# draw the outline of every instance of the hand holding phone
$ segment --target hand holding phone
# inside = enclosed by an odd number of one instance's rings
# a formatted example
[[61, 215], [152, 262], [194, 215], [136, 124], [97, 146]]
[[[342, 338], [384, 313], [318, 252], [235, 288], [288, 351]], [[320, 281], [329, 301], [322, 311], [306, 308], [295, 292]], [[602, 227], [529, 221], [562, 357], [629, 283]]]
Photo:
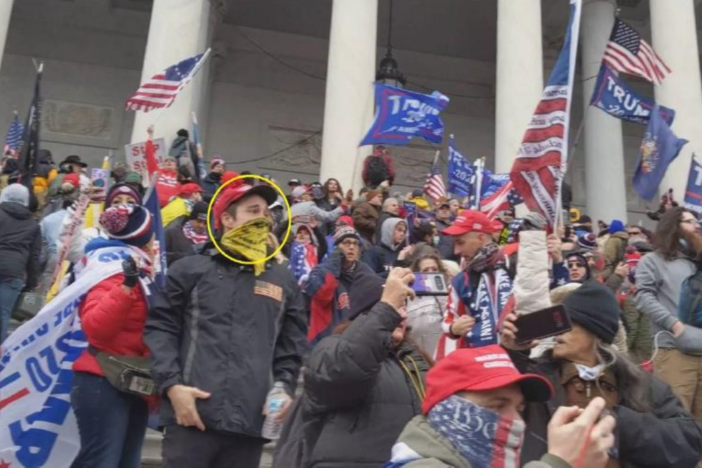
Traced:
[[564, 306], [562, 305], [557, 305], [527, 314], [519, 315], [514, 324], [518, 328], [515, 335], [516, 345], [524, 345], [530, 343], [535, 340], [538, 340], [566, 333], [572, 329], [571, 321]]

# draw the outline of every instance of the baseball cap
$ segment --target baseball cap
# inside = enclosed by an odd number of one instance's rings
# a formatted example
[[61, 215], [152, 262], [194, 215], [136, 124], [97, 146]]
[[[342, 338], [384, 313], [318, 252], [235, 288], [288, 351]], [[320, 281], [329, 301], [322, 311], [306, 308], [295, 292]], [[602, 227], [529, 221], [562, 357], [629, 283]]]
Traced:
[[472, 210], [464, 210], [456, 219], [453, 225], [442, 231], [442, 234], [452, 236], [459, 236], [469, 232], [477, 232], [487, 234], [492, 234], [499, 231], [501, 229], [497, 225], [484, 214], [478, 211]]
[[273, 204], [277, 201], [278, 195], [277, 190], [267, 184], [253, 186], [246, 184], [241, 178], [225, 186], [219, 193], [214, 201], [213, 210], [216, 228], [219, 229], [221, 224], [221, 215], [231, 204], [239, 200], [245, 196], [258, 195], [262, 197], [269, 206]]
[[553, 388], [550, 382], [544, 377], [534, 374], [521, 374], [514, 365], [506, 350], [497, 344], [478, 348], [465, 348], [456, 350], [440, 361], [428, 372], [426, 380], [426, 396], [423, 402], [422, 409], [425, 416], [438, 403], [459, 391], [486, 391], [498, 389], [518, 383], [527, 402], [547, 402], [553, 394]]
[[290, 179], [288, 183], [289, 186], [297, 186], [302, 185], [302, 181], [301, 183], [300, 179], [294, 178], [292, 179]]
[[198, 192], [202, 193], [204, 191], [203, 190], [198, 184], [194, 183], [187, 183], [182, 186], [180, 190], [179, 195], [184, 196], [191, 195]]

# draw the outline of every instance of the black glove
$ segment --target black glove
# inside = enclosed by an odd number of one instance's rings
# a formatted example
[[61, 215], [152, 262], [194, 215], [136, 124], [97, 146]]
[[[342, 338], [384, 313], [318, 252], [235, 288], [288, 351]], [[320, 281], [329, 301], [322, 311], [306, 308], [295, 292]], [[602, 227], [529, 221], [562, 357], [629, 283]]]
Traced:
[[136, 263], [133, 257], [130, 257], [122, 262], [122, 266], [125, 278], [123, 284], [125, 287], [132, 288], [137, 284], [139, 279], [140, 273]]

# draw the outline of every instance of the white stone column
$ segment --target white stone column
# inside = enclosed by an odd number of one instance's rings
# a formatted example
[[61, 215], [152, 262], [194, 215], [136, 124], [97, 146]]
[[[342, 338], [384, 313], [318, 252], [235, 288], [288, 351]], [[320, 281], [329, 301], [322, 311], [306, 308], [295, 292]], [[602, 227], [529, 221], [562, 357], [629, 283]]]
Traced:
[[332, 177], [338, 179], [344, 189], [353, 188], [357, 191], [362, 185], [360, 176], [362, 169], [363, 157], [371, 153], [371, 147], [358, 147], [372, 120], [374, 108], [374, 89], [373, 85], [375, 77], [378, 0], [334, 0], [331, 24], [326, 90], [320, 181], [324, 182], [328, 178]]
[[9, 26], [14, 0], [2, 0], [0, 3], [0, 65], [4, 56], [7, 35], [8, 35]]
[[596, 221], [600, 219], [608, 223], [614, 218], [626, 222], [627, 216], [626, 184], [624, 162], [622, 126], [621, 121], [596, 108], [589, 105], [596, 82], [596, 77], [600, 68], [605, 48], [610, 36], [615, 17], [615, 0], [586, 0], [583, 5], [582, 16], [582, 76], [585, 80], [583, 84], [584, 114], [585, 123], [584, 132], [586, 204], [586, 213]]
[[678, 137], [689, 140], [673, 163], [669, 166], [664, 179], [660, 186], [661, 192], [672, 187], [677, 201], [682, 202], [692, 154], [702, 157], [702, 88], [694, 4], [693, 0], [682, 0], [668, 1], [650, 0], [650, 9], [652, 32], [652, 44], [655, 51], [672, 71], [655, 90], [656, 101], [660, 104], [675, 109], [676, 115], [672, 129]]
[[539, 101], [543, 88], [542, 34], [541, 15], [541, 0], [498, 0], [498, 18], [496, 84], [496, 125], [495, 148], [495, 170], [499, 173], [509, 172], [511, 168], [529, 122]]
[[[141, 83], [157, 73], [185, 59], [204, 52], [211, 44], [213, 26], [216, 20], [216, 15], [209, 0], [154, 0], [142, 72]], [[209, 83], [209, 71], [212, 57], [210, 56], [193, 80], [180, 92], [175, 101], [169, 108], [155, 109], [147, 113], [136, 112], [131, 142], [145, 141], [147, 135], [146, 130], [150, 124], [155, 124], [155, 138], [164, 137], [169, 147], [179, 129], [184, 128], [189, 130], [191, 126], [191, 112], [196, 112], [200, 117], [208, 107], [204, 101]]]

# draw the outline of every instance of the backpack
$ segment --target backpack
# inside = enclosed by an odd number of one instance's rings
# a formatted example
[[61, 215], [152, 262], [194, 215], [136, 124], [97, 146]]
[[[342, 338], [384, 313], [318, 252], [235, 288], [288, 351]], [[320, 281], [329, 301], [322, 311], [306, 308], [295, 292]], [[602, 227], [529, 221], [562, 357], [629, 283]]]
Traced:
[[390, 173], [387, 164], [382, 156], [369, 156], [367, 160], [367, 184], [371, 186], [376, 187], [386, 180], [390, 179]]
[[678, 318], [685, 324], [691, 325], [695, 327], [702, 328], [702, 270], [698, 270], [696, 273], [690, 276], [683, 281], [678, 308]]

